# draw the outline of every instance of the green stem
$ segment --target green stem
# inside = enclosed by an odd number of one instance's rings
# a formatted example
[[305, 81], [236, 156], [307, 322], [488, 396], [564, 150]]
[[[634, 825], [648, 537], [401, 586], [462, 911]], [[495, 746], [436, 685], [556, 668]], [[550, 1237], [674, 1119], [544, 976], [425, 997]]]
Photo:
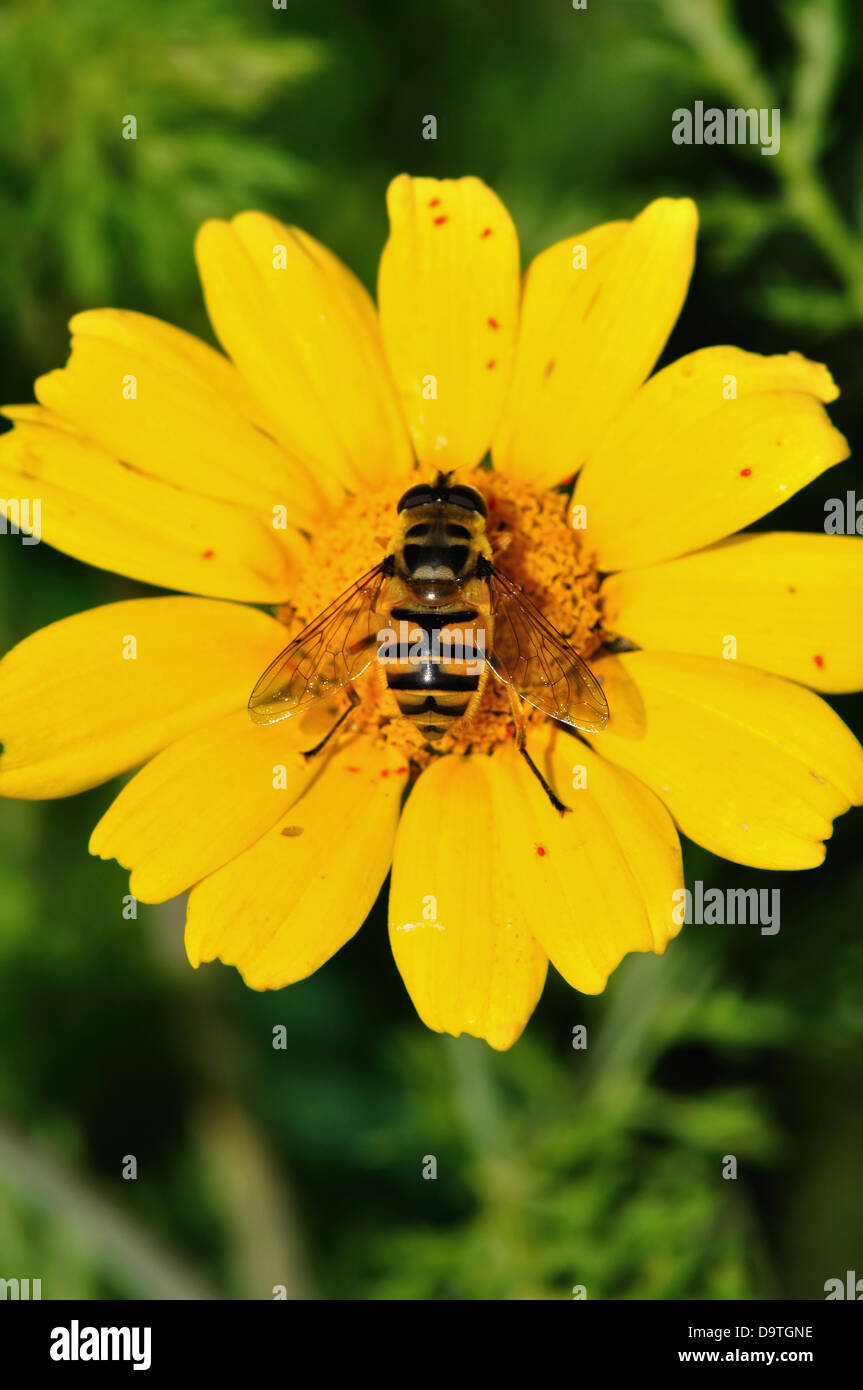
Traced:
[[855, 314], [863, 318], [863, 243], [847, 224], [815, 167], [794, 153], [796, 147], [792, 144], [788, 154], [782, 147], [776, 158], [780, 162], [777, 171], [781, 179], [788, 213], [801, 229], [807, 233], [842, 283]]
[[281, 1164], [244, 1100], [243, 1047], [229, 1016], [220, 1006], [217, 981], [198, 977], [192, 989], [189, 970], [181, 949], [184, 920], [184, 902], [176, 899], [153, 909], [154, 939], [166, 964], [186, 992], [190, 1035], [202, 1083], [192, 1120], [211, 1193], [216, 1203], [229, 1247], [229, 1295], [245, 1299], [272, 1299], [274, 1286], [284, 1286], [288, 1300], [304, 1300], [317, 1296], [304, 1242], [297, 1204], [285, 1165]]
[[550, 1296], [547, 1291], [536, 1287], [529, 1277], [529, 1245], [526, 1214], [530, 1189], [530, 1178], [520, 1161], [501, 1106], [492, 1069], [493, 1056], [485, 1043], [468, 1037], [444, 1039], [453, 1075], [455, 1093], [464, 1128], [474, 1151], [477, 1169], [476, 1188], [489, 1245], [489, 1267], [494, 1273], [496, 1285], [490, 1296], [514, 1300], [542, 1299]]
[[[0, 1122], [0, 1175], [27, 1199], [49, 1211], [56, 1221], [74, 1233], [95, 1258], [109, 1268], [119, 1284], [132, 1288], [142, 1298], [169, 1300], [203, 1300], [223, 1297], [194, 1271], [121, 1210], [117, 1204], [47, 1157], [34, 1143]], [[57, 1290], [45, 1289], [46, 1298], [60, 1296]]]
[[[844, 288], [850, 308], [856, 317], [863, 317], [863, 243], [854, 228], [849, 225], [821, 175], [817, 161], [831, 72], [831, 54], [825, 51], [809, 88], [798, 83], [797, 99], [806, 98], [807, 109], [793, 110], [783, 121], [784, 128], [778, 152], [768, 160], [782, 188], [785, 215], [813, 242]], [[771, 80], [761, 72], [747, 42], [736, 29], [726, 0], [659, 0], [667, 21], [700, 60], [707, 78], [737, 106], [772, 110], [781, 106]], [[800, 14], [797, 35], [798, 45], [812, 41], [809, 17]]]

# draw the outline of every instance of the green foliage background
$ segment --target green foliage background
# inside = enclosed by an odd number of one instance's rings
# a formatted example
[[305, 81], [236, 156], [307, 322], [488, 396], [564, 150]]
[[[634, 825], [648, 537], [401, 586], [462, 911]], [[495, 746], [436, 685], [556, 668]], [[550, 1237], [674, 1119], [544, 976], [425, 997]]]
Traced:
[[[686, 845], [687, 881], [782, 888], [782, 931], [774, 938], [733, 926], [688, 928], [663, 959], [630, 957], [599, 999], [578, 997], [554, 976], [523, 1041], [506, 1055], [422, 1030], [389, 958], [383, 910], [319, 975], [280, 994], [255, 995], [219, 965], [192, 973], [181, 954], [182, 903], [140, 908], [134, 923], [120, 915], [127, 875], [86, 855], [89, 832], [114, 792], [109, 786], [56, 804], [0, 803], [0, 1276], [42, 1278], [44, 1297], [265, 1297], [280, 1283], [292, 1298], [566, 1299], [582, 1283], [591, 1298], [821, 1298], [825, 1279], [862, 1267], [863, 881], [859, 811], [839, 820], [824, 869], [793, 876], [741, 870]], [[65, 360], [68, 315], [106, 302], [154, 313], [209, 337], [192, 263], [192, 232], [202, 218], [256, 205], [309, 228], [373, 282], [385, 230], [384, 186], [396, 172], [484, 176], [512, 208], [526, 259], [554, 239], [636, 210], [660, 193], [696, 196], [703, 227], [692, 293], [667, 355], [723, 341], [766, 353], [794, 348], [829, 364], [844, 392], [833, 417], [854, 440], [863, 388], [861, 41], [853, 4], [816, 0], [738, 7], [715, 0], [593, 0], [579, 13], [565, 0], [441, 0], [435, 5], [351, 0], [273, 10], [268, 0], [154, 0], [118, 10], [109, 0], [6, 0], [0, 11], [0, 344], [4, 401], [31, 400], [31, 378]], [[55, 618], [147, 590], [6, 536], [0, 547], [2, 649]], [[694, 102], [782, 108], [781, 153], [672, 145], [671, 110]], [[820, 530], [825, 501], [857, 483], [852, 461], [792, 499], [768, 526]], [[835, 706], [863, 734], [863, 701], [845, 696]], [[120, 140], [122, 117], [137, 115], [138, 142]], [[437, 114], [438, 141], [421, 140], [422, 116]], [[123, 1155], [138, 1156], [138, 1181], [120, 1179]], [[738, 1156], [738, 1181], [720, 1178], [724, 1154]], [[588, 1025], [589, 1050], [571, 1050], [576, 1023]], [[426, 1154], [438, 1157], [438, 1181], [420, 1178]], [[287, 1027], [288, 1049], [272, 1049], [273, 1025]]]

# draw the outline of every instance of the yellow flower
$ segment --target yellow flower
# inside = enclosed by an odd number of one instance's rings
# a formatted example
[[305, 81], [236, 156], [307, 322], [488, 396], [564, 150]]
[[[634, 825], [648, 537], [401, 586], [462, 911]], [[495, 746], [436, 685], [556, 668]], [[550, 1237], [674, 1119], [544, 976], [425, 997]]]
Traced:
[[[506, 210], [481, 181], [397, 178], [388, 192], [391, 231], [380, 266], [378, 313], [353, 274], [311, 237], [257, 212], [203, 226], [196, 249], [210, 317], [226, 357], [180, 330], [134, 313], [102, 309], [75, 317], [70, 363], [36, 382], [37, 404], [7, 410], [16, 427], [0, 441], [0, 492], [8, 499], [40, 498], [44, 540], [83, 561], [180, 593], [110, 604], [56, 623], [22, 642], [0, 665], [0, 792], [26, 798], [68, 795], [142, 765], [94, 829], [90, 850], [132, 868], [131, 890], [143, 902], [160, 902], [190, 887], [186, 946], [193, 965], [220, 957], [256, 989], [279, 988], [316, 970], [359, 929], [392, 866], [389, 914], [393, 954], [419, 1014], [431, 1028], [511, 1046], [538, 1001], [549, 960], [576, 989], [597, 993], [627, 951], [665, 951], [682, 874], [677, 829], [719, 855], [754, 867], [809, 868], [821, 862], [834, 817], [863, 799], [863, 751], [817, 690], [836, 693], [863, 686], [863, 647], [850, 633], [863, 599], [861, 541], [845, 537], [758, 533], [727, 540], [848, 453], [822, 406], [838, 394], [826, 369], [794, 354], [764, 358], [729, 346], [700, 350], [650, 376], [687, 293], [697, 219], [690, 201], [658, 199], [632, 221], [607, 224], [550, 247], [531, 264], [520, 296], [517, 236]], [[333, 720], [329, 709], [260, 729], [245, 713], [250, 688], [287, 639], [382, 555], [416, 459], [422, 471], [454, 468], [486, 494], [500, 563], [577, 643], [603, 679], [611, 710], [609, 730], [580, 739], [533, 714], [528, 745], [571, 814], [559, 815], [514, 749], [508, 705], [492, 681], [475, 724], [429, 751], [392, 712], [373, 669], [360, 685], [363, 703], [319, 758], [300, 756]], [[578, 473], [571, 500], [558, 485]]]

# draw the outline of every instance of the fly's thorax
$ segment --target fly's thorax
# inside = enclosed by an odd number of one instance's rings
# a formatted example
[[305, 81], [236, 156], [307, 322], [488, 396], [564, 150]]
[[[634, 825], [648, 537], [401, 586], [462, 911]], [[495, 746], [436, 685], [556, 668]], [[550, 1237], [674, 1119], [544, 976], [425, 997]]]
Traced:
[[481, 557], [490, 558], [491, 550], [487, 537], [485, 516], [464, 506], [444, 501], [410, 506], [399, 514], [397, 531], [392, 546], [396, 575], [414, 590], [418, 600], [428, 605], [443, 606], [453, 601], [459, 588], [476, 577]]

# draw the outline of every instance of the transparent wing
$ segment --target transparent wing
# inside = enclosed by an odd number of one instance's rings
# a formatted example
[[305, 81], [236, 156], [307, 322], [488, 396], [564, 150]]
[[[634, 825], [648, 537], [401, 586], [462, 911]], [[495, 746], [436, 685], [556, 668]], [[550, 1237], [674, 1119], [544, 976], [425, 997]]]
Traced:
[[373, 658], [379, 645], [378, 633], [384, 620], [378, 609], [385, 577], [383, 561], [362, 577], [291, 641], [267, 669], [254, 687], [248, 705], [250, 717], [257, 724], [268, 724], [288, 717], [333, 694], [361, 675]]
[[490, 565], [489, 582], [494, 620], [492, 652], [488, 663], [496, 676], [530, 704], [556, 719], [580, 729], [594, 731], [604, 729], [608, 722], [608, 705], [601, 687], [583, 660], [519, 587], [494, 567]]

